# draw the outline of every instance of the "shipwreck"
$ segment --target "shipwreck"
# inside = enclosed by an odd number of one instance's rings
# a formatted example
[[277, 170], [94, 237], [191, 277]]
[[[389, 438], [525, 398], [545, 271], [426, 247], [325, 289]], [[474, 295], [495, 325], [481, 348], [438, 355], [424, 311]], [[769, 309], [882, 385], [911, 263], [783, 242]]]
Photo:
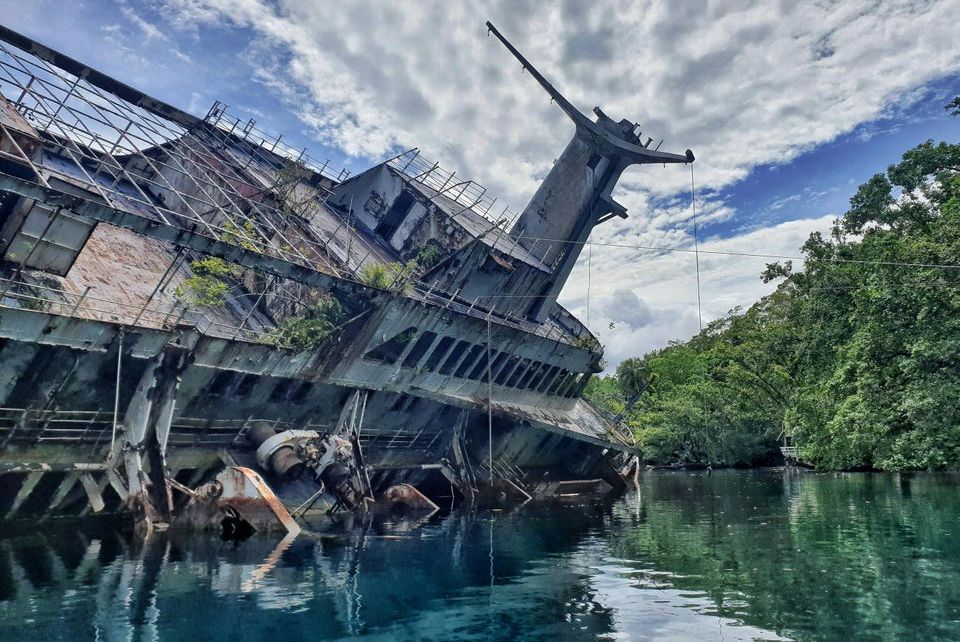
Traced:
[[435, 507], [440, 504], [502, 504], [616, 489], [636, 463], [634, 443], [624, 429], [580, 397], [590, 377], [601, 369], [602, 347], [594, 335], [556, 300], [594, 226], [627, 213], [611, 194], [624, 168], [637, 164], [692, 163], [694, 155], [661, 152], [631, 121], [582, 115], [489, 22], [487, 26], [575, 124], [575, 133], [526, 207], [518, 215], [499, 209], [483, 187], [427, 160], [413, 148], [352, 176], [331, 168], [215, 104], [203, 118], [180, 110], [5, 27], [0, 34], [0, 524], [97, 515], [130, 515], [143, 524], [211, 525], [233, 533], [264, 528], [296, 529], [301, 516], [352, 514], [382, 506]]

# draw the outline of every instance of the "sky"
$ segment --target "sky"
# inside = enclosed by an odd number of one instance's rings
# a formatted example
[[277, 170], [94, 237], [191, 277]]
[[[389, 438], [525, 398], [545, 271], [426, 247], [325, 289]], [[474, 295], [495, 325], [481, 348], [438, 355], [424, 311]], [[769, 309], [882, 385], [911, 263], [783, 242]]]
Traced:
[[[630, 216], [597, 226], [560, 299], [585, 321], [605, 346], [609, 366], [697, 333], [699, 325], [753, 302], [776, 287], [759, 279], [767, 259], [740, 254], [794, 256], [812, 231], [826, 231], [862, 182], [926, 139], [960, 141], [960, 118], [950, 118], [943, 105], [960, 93], [960, 3], [953, 1], [698, 2], [593, 0], [560, 2], [420, 0], [384, 2], [265, 0], [87, 0], [72, 2], [0, 0], [4, 24], [159, 98], [202, 117], [217, 99], [233, 113], [335, 165], [356, 172], [408, 148], [486, 186], [501, 204], [521, 210], [574, 131], [571, 123], [483, 26], [488, 19], [584, 113], [599, 105], [610, 117], [634, 121], [666, 151], [694, 150], [693, 181], [696, 188], [696, 227], [691, 202], [691, 174], [688, 166], [640, 166], [626, 171], [615, 194]], [[699, 248], [699, 291], [694, 246], [695, 226]]]

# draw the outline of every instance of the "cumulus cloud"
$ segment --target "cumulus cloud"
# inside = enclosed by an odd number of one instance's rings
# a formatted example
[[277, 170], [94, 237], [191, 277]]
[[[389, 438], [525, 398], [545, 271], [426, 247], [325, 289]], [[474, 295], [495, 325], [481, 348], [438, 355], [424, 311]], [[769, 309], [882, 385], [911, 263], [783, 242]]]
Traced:
[[[746, 307], [774, 289], [775, 283], [763, 284], [760, 275], [766, 264], [775, 260], [762, 255], [798, 257], [799, 248], [813, 231], [827, 232], [835, 217], [829, 215], [812, 219], [800, 219], [757, 229], [731, 238], [706, 240], [701, 244], [699, 257], [685, 244], [674, 246], [683, 251], [660, 251], [631, 247], [631, 242], [620, 242], [597, 238], [589, 249], [589, 261], [581, 260], [574, 270], [561, 299], [562, 303], [582, 318], [586, 318], [589, 299], [591, 327], [605, 346], [608, 363], [612, 369], [622, 360], [666, 345], [669, 341], [690, 337], [699, 330], [701, 317], [704, 324], [722, 316], [737, 307]], [[699, 306], [696, 262], [699, 258], [700, 269]], [[794, 260], [794, 268], [802, 268], [802, 260]]]
[[616, 288], [607, 296], [603, 297], [600, 309], [604, 316], [613, 319], [617, 319], [634, 329], [642, 328], [654, 321], [654, 311], [630, 289], [624, 288]]
[[[960, 66], [955, 27], [960, 23], [960, 3], [856, 0], [809, 2], [679, 2], [629, 3], [618, 0], [550, 3], [514, 0], [387, 2], [352, 2], [335, 8], [290, 0], [163, 0], [160, 12], [170, 27], [186, 32], [232, 24], [253, 37], [244, 54], [255, 81], [284, 100], [317, 139], [360, 159], [374, 161], [400, 148], [417, 147], [459, 174], [476, 178], [516, 208], [523, 206], [572, 133], [572, 126], [532, 80], [494, 39], [485, 37], [484, 21], [489, 18], [585, 113], [598, 103], [614, 118], [629, 117], [667, 151], [695, 150], [697, 178], [704, 194], [697, 220], [702, 224], [729, 220], [738, 213], [714, 195], [761, 165], [775, 167], [866, 122], [905, 108], [921, 95], [916, 89]], [[696, 331], [698, 323], [692, 255], [644, 250], [639, 247], [691, 247], [690, 173], [685, 167], [645, 166], [628, 170], [616, 195], [628, 208], [632, 218], [603, 224], [594, 234], [593, 264], [595, 305], [591, 310], [591, 326], [599, 331], [613, 362]], [[735, 305], [747, 305], [771, 288], [758, 279], [765, 260], [703, 254], [700, 261], [704, 316], [712, 319]], [[830, 216], [759, 228], [730, 240], [707, 240], [703, 248], [793, 255], [811, 230], [827, 227]], [[586, 312], [583, 259], [562, 298], [582, 314]], [[769, 212], [791, 207], [803, 194], [769, 204]]]
[[169, 39], [156, 25], [144, 19], [135, 11], [130, 7], [124, 5], [121, 9], [122, 15], [134, 25], [147, 39], [152, 40], [169, 41]]
[[[248, 59], [265, 85], [286, 97], [317, 136], [355, 156], [376, 157], [396, 146], [419, 146], [522, 203], [570, 135], [569, 125], [536, 85], [495, 41], [484, 37], [483, 21], [489, 17], [585, 112], [599, 102], [610, 115], [630, 117], [667, 149], [694, 148], [698, 157], [698, 180], [704, 187], [717, 189], [743, 177], [757, 164], [783, 162], [882, 113], [900, 95], [906, 102], [917, 96], [908, 91], [957, 68], [960, 52], [954, 41], [960, 10], [958, 3], [873, 2], [866, 0], [795, 3], [702, 2], [682, 3], [563, 2], [552, 5], [512, 0], [458, 3], [425, 0], [415, 4], [362, 2], [330, 9], [291, 0], [165, 0], [164, 16], [180, 29], [229, 22], [257, 34]], [[652, 171], [636, 174], [635, 186], [666, 196], [687, 186], [683, 176]]]

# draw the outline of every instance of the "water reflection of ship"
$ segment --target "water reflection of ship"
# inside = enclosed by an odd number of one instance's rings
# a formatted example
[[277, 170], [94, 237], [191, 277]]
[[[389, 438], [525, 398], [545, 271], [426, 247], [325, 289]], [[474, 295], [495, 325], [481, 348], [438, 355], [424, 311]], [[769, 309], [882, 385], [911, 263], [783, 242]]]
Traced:
[[[431, 602], [492, 589], [503, 610], [516, 608], [514, 582], [534, 570], [534, 581], [544, 581], [542, 594], [531, 608], [546, 608], [546, 603], [591, 603], [593, 589], [583, 577], [568, 569], [553, 569], [540, 577], [541, 561], [576, 548], [610, 509], [607, 505], [566, 509], [562, 522], [555, 513], [526, 508], [522, 516], [456, 512], [425, 525], [398, 520], [371, 519], [336, 533], [280, 538], [256, 536], [238, 544], [174, 531], [156, 533], [144, 540], [115, 529], [85, 529], [77, 533], [34, 533], [0, 542], [0, 639], [5, 629], [27, 617], [42, 618], [45, 609], [62, 608], [65, 598], [86, 585], [83, 604], [79, 618], [94, 625], [106, 640], [152, 638], [173, 619], [198, 617], [208, 605], [197, 604], [196, 599], [245, 604], [262, 611], [294, 612], [308, 608], [317, 614], [317, 638], [390, 628], [426, 615]], [[596, 603], [592, 623], [598, 633], [612, 630], [611, 615]]]

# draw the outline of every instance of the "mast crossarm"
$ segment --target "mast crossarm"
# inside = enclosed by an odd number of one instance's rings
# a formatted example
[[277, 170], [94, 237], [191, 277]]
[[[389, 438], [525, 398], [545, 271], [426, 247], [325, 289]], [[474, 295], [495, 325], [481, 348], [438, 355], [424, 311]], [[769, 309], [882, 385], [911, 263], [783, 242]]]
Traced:
[[613, 146], [621, 153], [629, 156], [632, 162], [640, 164], [647, 163], [662, 163], [666, 164], [687, 163], [692, 163], [695, 159], [693, 152], [689, 149], [683, 154], [679, 154], [649, 150], [641, 146], [635, 145], [611, 135], [607, 134], [604, 138], [605, 142]]

